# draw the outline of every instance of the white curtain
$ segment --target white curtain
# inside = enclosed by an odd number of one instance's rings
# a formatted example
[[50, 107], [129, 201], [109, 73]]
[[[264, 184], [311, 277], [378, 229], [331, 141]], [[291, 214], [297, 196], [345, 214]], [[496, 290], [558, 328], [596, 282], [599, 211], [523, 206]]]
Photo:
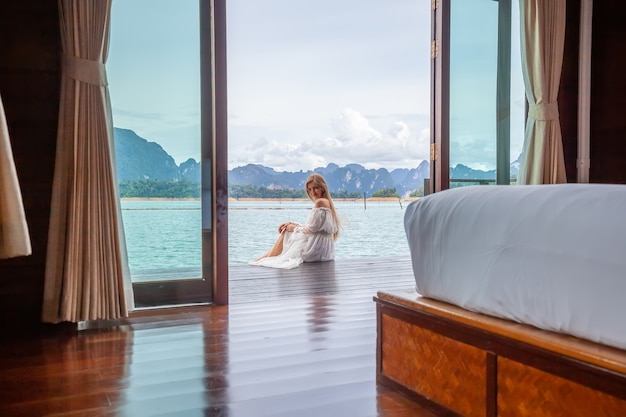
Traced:
[[567, 182], [566, 177], [557, 99], [560, 81], [564, 47], [566, 16], [566, 0], [520, 0], [521, 35], [522, 63], [527, 99], [529, 103], [529, 112], [526, 126], [522, 160], [517, 182], [519, 184], [546, 184]]
[[44, 322], [80, 321], [126, 317], [133, 306], [133, 300], [117, 185], [114, 151], [112, 119], [105, 67], [109, 38], [111, 0], [59, 0], [59, 6], [63, 59], [59, 122], [49, 235], [42, 318]]
[[2, 102], [0, 97], [0, 259], [26, 256], [32, 253], [30, 237], [24, 211], [22, 197], [15, 168], [9, 134]]

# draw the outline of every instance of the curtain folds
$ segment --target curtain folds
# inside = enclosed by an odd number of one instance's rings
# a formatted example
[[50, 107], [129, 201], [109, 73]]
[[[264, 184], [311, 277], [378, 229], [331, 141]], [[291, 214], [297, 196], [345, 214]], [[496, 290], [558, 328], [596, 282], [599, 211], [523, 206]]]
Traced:
[[2, 101], [0, 97], [0, 259], [31, 255], [32, 251], [28, 226], [26, 221], [21, 192], [15, 167], [8, 129]]
[[63, 60], [59, 122], [52, 199], [42, 317], [43, 321], [54, 323], [64, 321], [74, 322], [125, 317], [134, 305], [117, 186], [112, 119], [105, 65], [108, 51], [111, 0], [59, 0]]
[[523, 156], [517, 181], [518, 184], [546, 184], [567, 182], [566, 176], [557, 100], [563, 59], [566, 18], [566, 0], [520, 0], [522, 66], [529, 109], [523, 149]]

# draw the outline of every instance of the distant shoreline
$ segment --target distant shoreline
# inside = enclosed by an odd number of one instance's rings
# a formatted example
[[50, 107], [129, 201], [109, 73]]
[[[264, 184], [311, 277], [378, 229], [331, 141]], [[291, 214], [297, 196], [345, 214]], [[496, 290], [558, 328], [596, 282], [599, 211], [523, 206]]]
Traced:
[[[281, 202], [296, 201], [311, 201], [307, 198], [237, 198], [229, 198], [229, 201], [277, 201]], [[369, 197], [365, 200], [368, 202], [410, 202], [414, 200], [419, 199], [419, 197], [397, 198], [399, 197]], [[333, 201], [352, 202], [362, 202], [364, 198], [337, 198], [333, 197]]]
[[[200, 198], [178, 198], [156, 197], [126, 197], [120, 199], [123, 201], [200, 201]], [[237, 198], [229, 197], [227, 201], [243, 201], [247, 202], [260, 201], [269, 201], [284, 202], [311, 201], [307, 198]], [[390, 197], [369, 197], [365, 200], [368, 202], [410, 202], [418, 199], [421, 197], [410, 197], [406, 198]], [[359, 202], [363, 201], [363, 198], [333, 198], [334, 201], [349, 202]]]

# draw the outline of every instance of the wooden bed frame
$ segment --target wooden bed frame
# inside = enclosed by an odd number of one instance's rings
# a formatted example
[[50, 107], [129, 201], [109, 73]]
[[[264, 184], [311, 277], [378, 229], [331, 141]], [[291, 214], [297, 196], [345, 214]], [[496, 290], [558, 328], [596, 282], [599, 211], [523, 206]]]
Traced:
[[569, 417], [608, 416], [626, 416], [626, 351], [551, 332], [473, 312], [442, 302], [420, 296], [414, 289], [405, 290], [379, 291], [374, 300], [377, 304], [377, 382], [385, 386], [399, 391], [443, 415], [484, 416], [565, 416]]

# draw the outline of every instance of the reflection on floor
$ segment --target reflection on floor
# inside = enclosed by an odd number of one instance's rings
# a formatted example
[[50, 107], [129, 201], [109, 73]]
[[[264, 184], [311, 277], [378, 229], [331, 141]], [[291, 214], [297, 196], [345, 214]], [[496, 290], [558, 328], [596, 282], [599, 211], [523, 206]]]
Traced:
[[400, 289], [414, 286], [414, 281], [411, 261], [409, 256], [401, 257], [387, 257], [365, 258], [339, 259], [330, 262], [310, 263], [305, 263], [292, 270], [285, 270], [245, 265], [231, 265], [229, 269], [229, 299], [231, 304], [236, 303], [263, 300], [274, 300], [300, 296], [336, 294], [362, 294], [374, 297], [378, 289]]
[[[257, 273], [241, 274], [241, 282], [231, 284], [233, 301], [230, 306], [203, 306], [174, 309], [156, 314], [141, 314], [114, 328], [84, 331], [61, 337], [42, 337], [30, 340], [5, 340], [0, 347], [0, 416], [247, 416], [254, 417], [359, 416], [434, 416], [406, 398], [375, 385], [375, 354], [376, 332], [375, 305], [371, 298], [384, 277], [370, 264], [336, 262], [334, 266], [335, 276], [310, 269], [300, 269], [300, 282], [278, 272], [259, 267], [247, 267], [268, 275], [263, 286], [252, 277]], [[402, 284], [398, 278], [390, 278], [391, 286]], [[351, 279], [343, 277], [344, 271], [353, 270]], [[393, 277], [391, 268], [392, 262], [385, 273]], [[413, 284], [405, 280], [404, 288]]]

